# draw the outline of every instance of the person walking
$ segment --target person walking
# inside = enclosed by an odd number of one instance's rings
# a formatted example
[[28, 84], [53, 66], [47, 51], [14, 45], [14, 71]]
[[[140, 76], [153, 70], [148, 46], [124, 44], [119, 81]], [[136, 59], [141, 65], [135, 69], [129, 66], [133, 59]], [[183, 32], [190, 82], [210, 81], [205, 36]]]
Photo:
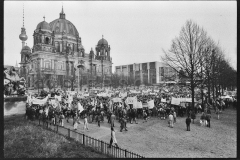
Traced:
[[63, 113], [62, 111], [59, 118], [60, 126], [64, 126], [64, 118], [65, 118], [63, 114]]
[[190, 127], [191, 119], [189, 115], [186, 119], [187, 132], [188, 131], [190, 131]]
[[111, 136], [110, 143], [108, 147], [108, 148], [112, 148], [110, 147], [115, 144], [118, 149], [120, 147], [118, 146], [115, 134], [114, 128], [112, 126], [111, 128]]
[[101, 117], [100, 112], [99, 112], [96, 118], [98, 123], [99, 128], [100, 126]]
[[200, 122], [201, 126], [206, 126], [205, 117], [205, 113], [203, 111], [202, 114], [200, 118]]
[[219, 109], [217, 107], [216, 111], [218, 121], [219, 119]]
[[206, 117], [207, 123], [207, 127], [211, 128], [210, 127], [210, 118], [211, 118], [210, 114], [207, 114]]
[[146, 122], [147, 122], [147, 114], [145, 110], [143, 110], [143, 116], [144, 120], [143, 123]]
[[173, 117], [172, 112], [170, 112], [169, 117], [169, 127], [173, 128]]
[[110, 119], [111, 127], [114, 127], [115, 116], [114, 113], [111, 113]]
[[86, 128], [88, 131], [88, 124], [87, 115], [85, 113], [84, 118], [84, 132]]
[[174, 123], [176, 123], [176, 111], [173, 111], [173, 113]]
[[128, 131], [126, 125], [126, 121], [125, 117], [122, 117], [120, 120], [120, 125], [121, 123], [120, 127], [120, 131], [121, 133], [124, 128], [125, 128], [125, 131]]
[[73, 122], [74, 130], [77, 130], [78, 124], [78, 116], [77, 115], [73, 117]]

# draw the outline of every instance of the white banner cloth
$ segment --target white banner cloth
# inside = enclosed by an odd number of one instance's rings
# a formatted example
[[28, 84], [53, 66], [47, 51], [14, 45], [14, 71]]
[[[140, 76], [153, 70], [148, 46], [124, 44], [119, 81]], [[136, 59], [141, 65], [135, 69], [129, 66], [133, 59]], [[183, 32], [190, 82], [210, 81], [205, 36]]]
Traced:
[[154, 107], [154, 100], [152, 100], [146, 103], [148, 103], [148, 108], [151, 109]]

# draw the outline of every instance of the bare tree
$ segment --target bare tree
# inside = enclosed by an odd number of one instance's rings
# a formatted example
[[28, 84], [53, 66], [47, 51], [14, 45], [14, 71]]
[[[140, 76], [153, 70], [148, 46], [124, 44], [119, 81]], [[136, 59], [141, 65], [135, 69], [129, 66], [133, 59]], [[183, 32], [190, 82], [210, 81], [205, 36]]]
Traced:
[[176, 37], [172, 42], [172, 44], [170, 50], [166, 51], [162, 51], [166, 54], [162, 58], [163, 61], [169, 66], [179, 73], [181, 69], [185, 74], [185, 75], [190, 81], [190, 86], [192, 98], [192, 106], [194, 109], [194, 90], [197, 85], [197, 81], [199, 78], [199, 73], [201, 68], [201, 64], [203, 51], [205, 45], [209, 40], [207, 37], [207, 33], [195, 23], [191, 20], [188, 20], [185, 25], [186, 26], [183, 26], [180, 32], [179, 37]]

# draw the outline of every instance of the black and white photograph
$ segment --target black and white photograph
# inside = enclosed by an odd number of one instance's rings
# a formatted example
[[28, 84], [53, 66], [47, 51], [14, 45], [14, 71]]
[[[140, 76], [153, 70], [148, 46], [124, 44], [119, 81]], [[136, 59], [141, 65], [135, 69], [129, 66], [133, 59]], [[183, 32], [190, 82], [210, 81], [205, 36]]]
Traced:
[[237, 1], [3, 1], [3, 49], [4, 81], [3, 94], [4, 98], [3, 147], [4, 158], [126, 158], [237, 158]]

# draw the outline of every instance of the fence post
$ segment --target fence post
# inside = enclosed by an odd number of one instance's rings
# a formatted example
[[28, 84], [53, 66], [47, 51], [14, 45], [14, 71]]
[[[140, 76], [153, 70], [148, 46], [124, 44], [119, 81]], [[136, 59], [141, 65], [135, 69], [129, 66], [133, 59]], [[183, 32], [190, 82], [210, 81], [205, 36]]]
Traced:
[[125, 157], [127, 157], [127, 150], [125, 148]]
[[83, 145], [85, 145], [85, 134], [83, 134]]
[[103, 141], [101, 141], [101, 152], [104, 153], [104, 150]]
[[48, 122], [46, 122], [47, 124], [47, 130], [48, 128]]
[[70, 129], [68, 127], [68, 136], [70, 139]]

